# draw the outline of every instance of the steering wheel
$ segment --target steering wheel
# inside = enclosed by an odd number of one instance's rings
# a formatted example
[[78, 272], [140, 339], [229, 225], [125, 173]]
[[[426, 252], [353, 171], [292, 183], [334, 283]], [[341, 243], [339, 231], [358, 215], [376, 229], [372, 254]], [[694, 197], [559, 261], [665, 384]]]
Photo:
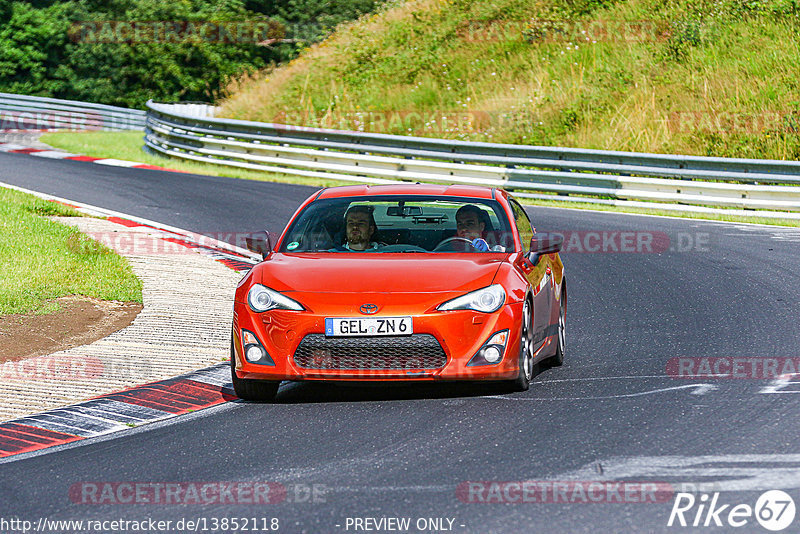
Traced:
[[377, 252], [428, 252], [427, 250], [421, 247], [413, 245], [407, 244], [395, 244], [383, 246], [375, 251]]
[[438, 244], [432, 251], [433, 252], [439, 251], [439, 250], [444, 248], [448, 245], [455, 242], [465, 243], [475, 250], [480, 250], [471, 243], [473, 242], [469, 239], [456, 236], [445, 239]]

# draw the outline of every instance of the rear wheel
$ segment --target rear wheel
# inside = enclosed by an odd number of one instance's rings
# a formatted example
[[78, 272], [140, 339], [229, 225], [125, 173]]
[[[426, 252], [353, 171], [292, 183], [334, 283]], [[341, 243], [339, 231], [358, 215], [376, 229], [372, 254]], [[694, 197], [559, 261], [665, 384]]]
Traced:
[[535, 373], [535, 367], [533, 361], [533, 335], [531, 309], [530, 301], [526, 299], [523, 305], [522, 322], [520, 338], [519, 367], [518, 377], [513, 381], [512, 386], [515, 391], [525, 391], [529, 389], [530, 383]]
[[260, 402], [269, 402], [275, 399], [281, 381], [271, 381], [247, 379], [241, 379], [237, 377], [235, 369], [235, 356], [233, 343], [233, 339], [231, 342], [231, 360], [230, 364], [231, 370], [231, 378], [235, 394], [242, 400]]

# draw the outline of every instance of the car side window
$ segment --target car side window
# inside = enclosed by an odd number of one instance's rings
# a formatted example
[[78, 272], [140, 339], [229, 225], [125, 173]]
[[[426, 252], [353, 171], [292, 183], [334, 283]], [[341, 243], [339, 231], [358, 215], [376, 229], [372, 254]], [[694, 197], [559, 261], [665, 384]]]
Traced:
[[532, 225], [524, 209], [515, 201], [510, 199], [510, 202], [521, 241], [523, 251], [528, 252], [530, 247], [530, 243], [534, 233]]

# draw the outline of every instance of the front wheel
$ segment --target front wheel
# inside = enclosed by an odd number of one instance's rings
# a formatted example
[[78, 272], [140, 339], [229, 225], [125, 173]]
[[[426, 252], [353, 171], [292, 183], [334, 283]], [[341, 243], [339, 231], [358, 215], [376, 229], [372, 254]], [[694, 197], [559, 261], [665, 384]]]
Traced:
[[526, 299], [523, 306], [522, 321], [520, 339], [519, 370], [517, 378], [512, 382], [512, 386], [515, 391], [527, 391], [535, 373], [533, 349], [533, 333], [530, 301]]
[[230, 363], [232, 384], [236, 396], [243, 400], [258, 402], [269, 402], [274, 401], [281, 381], [271, 381], [247, 379], [241, 379], [237, 377], [235, 369], [235, 358], [233, 340], [231, 342], [231, 359]]
[[566, 319], [566, 292], [564, 289], [561, 296], [559, 313], [557, 339], [557, 349], [555, 355], [549, 359], [549, 364], [555, 367], [563, 365], [564, 361], [565, 343]]

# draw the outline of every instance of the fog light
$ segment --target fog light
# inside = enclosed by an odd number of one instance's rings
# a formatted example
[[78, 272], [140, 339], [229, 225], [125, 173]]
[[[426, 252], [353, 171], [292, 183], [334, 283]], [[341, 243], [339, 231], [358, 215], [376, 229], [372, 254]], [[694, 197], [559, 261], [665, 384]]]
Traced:
[[501, 354], [499, 350], [495, 346], [491, 346], [484, 349], [483, 356], [486, 361], [490, 363], [495, 363], [500, 360]]
[[242, 347], [244, 359], [249, 363], [256, 363], [260, 365], [265, 365], [274, 366], [275, 364], [268, 352], [252, 332], [243, 329], [241, 332], [242, 334]]
[[509, 336], [509, 330], [503, 330], [492, 335], [489, 339], [471, 359], [467, 364], [467, 367], [486, 365], [494, 365], [501, 361], [505, 351]]
[[257, 346], [250, 345], [247, 349], [245, 354], [246, 358], [249, 362], [256, 362], [260, 360], [263, 356], [263, 352], [261, 348]]

